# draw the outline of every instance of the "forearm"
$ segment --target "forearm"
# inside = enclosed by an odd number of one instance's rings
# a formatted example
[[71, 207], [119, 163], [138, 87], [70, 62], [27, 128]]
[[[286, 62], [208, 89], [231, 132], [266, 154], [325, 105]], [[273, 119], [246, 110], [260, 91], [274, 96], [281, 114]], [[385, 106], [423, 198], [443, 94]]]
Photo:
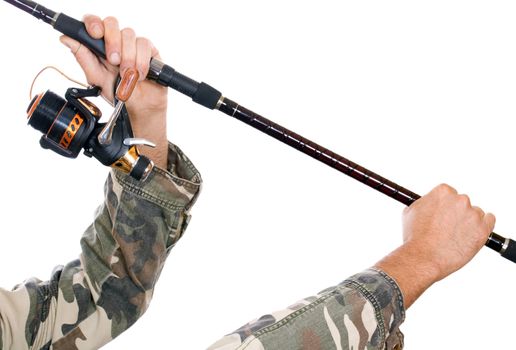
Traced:
[[402, 296], [396, 283], [382, 271], [370, 269], [351, 277], [337, 286], [326, 289], [316, 296], [307, 298], [286, 309], [262, 317], [245, 325], [231, 334], [226, 336], [211, 346], [209, 350], [234, 350], [311, 349], [367, 349], [376, 350], [393, 349], [398, 345], [400, 350], [403, 345], [403, 336], [398, 328], [404, 319], [404, 310]]
[[432, 284], [438, 280], [438, 271], [435, 265], [432, 264], [430, 259], [425, 259], [425, 252], [418, 247], [410, 244], [404, 244], [378, 262], [375, 267], [385, 272], [395, 280], [399, 286], [403, 295], [405, 308], [409, 308]]
[[81, 339], [81, 349], [96, 349], [118, 335], [133, 324], [145, 311], [151, 299], [154, 287], [169, 251], [181, 236], [187, 224], [189, 210], [196, 198], [200, 185], [200, 176], [188, 159], [176, 147], [171, 147], [168, 160], [170, 172], [155, 168], [143, 184], [119, 172], [112, 172], [106, 183], [105, 202], [97, 211], [94, 222], [86, 231], [81, 241], [82, 252], [80, 259], [56, 270], [49, 281], [29, 280], [9, 292], [0, 290], [0, 317], [3, 348], [38, 349], [51, 344], [53, 349], [73, 349], [77, 339]]
[[[133, 324], [145, 311], [149, 304], [156, 283], [166, 258], [172, 246], [180, 239], [188, 221], [188, 212], [198, 193], [200, 185], [200, 176], [188, 159], [176, 147], [171, 147], [169, 160], [170, 172], [166, 172], [158, 168], [154, 169], [145, 183], [141, 183], [119, 172], [114, 172], [108, 181], [105, 204], [98, 212], [94, 224], [86, 233], [81, 241], [82, 251], [81, 259], [86, 277], [87, 288], [91, 291], [95, 311], [77, 326], [85, 333], [86, 338], [99, 338], [98, 322], [105, 325], [105, 341], [115, 337]], [[90, 318], [95, 320], [96, 325], [89, 330]]]
[[[163, 169], [167, 169], [168, 144], [167, 133], [166, 134], [167, 126], [166, 109], [164, 110], [153, 111], [150, 113], [144, 113], [145, 118], [131, 118], [131, 124], [135, 137], [146, 139], [154, 143], [157, 147], [148, 147], [150, 146], [139, 147], [140, 153], [146, 156], [153, 161], [155, 165]], [[130, 116], [131, 114], [131, 110], [129, 110]]]
[[[155, 165], [163, 169], [167, 168], [168, 141], [167, 134], [167, 97], [168, 93], [167, 88], [153, 83], [153, 87], [152, 104], [148, 100], [144, 106], [137, 102], [143, 99], [136, 96], [135, 101], [129, 100], [127, 107], [129, 115], [131, 120], [131, 124], [135, 137], [147, 139], [157, 145], [154, 147], [141, 147], [139, 151], [153, 161]], [[149, 85], [149, 82], [142, 82], [138, 84], [145, 84]]]

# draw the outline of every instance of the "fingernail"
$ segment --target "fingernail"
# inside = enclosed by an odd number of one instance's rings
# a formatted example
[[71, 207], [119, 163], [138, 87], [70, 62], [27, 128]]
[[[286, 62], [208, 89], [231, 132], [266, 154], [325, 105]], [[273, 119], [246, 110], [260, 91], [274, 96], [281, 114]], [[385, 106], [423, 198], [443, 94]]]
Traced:
[[120, 56], [117, 52], [110, 54], [110, 63], [114, 65], [119, 65], [120, 63]]
[[97, 37], [101, 37], [103, 33], [99, 25], [97, 24], [93, 24], [91, 28], [92, 32], [93, 35]]

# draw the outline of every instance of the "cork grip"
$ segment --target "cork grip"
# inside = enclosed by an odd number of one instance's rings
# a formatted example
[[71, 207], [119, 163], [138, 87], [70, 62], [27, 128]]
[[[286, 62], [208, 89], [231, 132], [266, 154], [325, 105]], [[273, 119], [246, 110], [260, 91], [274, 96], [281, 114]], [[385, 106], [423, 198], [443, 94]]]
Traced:
[[116, 92], [116, 96], [119, 101], [126, 102], [131, 95], [139, 79], [139, 75], [138, 71], [134, 68], [128, 68], [124, 74], [117, 88]]

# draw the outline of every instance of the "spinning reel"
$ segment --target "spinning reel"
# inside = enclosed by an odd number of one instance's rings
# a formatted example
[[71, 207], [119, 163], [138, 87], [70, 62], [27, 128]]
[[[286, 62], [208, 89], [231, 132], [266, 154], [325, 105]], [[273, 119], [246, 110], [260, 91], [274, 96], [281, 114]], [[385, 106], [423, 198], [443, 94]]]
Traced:
[[49, 149], [63, 156], [75, 159], [83, 148], [86, 156], [95, 158], [104, 165], [123, 171], [138, 180], [143, 180], [148, 176], [154, 165], [152, 161], [146, 157], [139, 154], [136, 145], [155, 146], [150, 142], [143, 139], [134, 138], [127, 111], [124, 104], [131, 94], [138, 79], [138, 71], [129, 68], [118, 85], [115, 98], [116, 106], [114, 112], [107, 123], [100, 123], [101, 112], [87, 97], [98, 97], [101, 92], [101, 88], [95, 86], [84, 89], [70, 88], [66, 91], [65, 99], [49, 90], [34, 97], [27, 110], [28, 116], [28, 124], [43, 134], [40, 140], [40, 145], [45, 149]]

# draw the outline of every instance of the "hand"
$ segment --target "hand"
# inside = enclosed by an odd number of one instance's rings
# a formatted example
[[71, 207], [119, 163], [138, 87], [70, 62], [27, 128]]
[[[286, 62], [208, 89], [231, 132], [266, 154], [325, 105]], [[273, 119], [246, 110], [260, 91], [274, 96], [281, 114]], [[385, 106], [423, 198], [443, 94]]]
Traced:
[[383, 270], [397, 281], [404, 294], [406, 307], [410, 306], [431, 284], [444, 278], [461, 268], [471, 260], [484, 245], [495, 224], [495, 218], [493, 214], [485, 214], [481, 208], [472, 206], [469, 199], [466, 195], [459, 195], [456, 190], [447, 185], [439, 185], [426, 195], [415, 202], [404, 210], [403, 221], [404, 227], [403, 234], [404, 244], [375, 265]]
[[469, 197], [465, 195], [459, 195], [456, 190], [447, 185], [440, 185], [423, 198], [404, 210], [403, 220], [404, 226], [403, 236], [405, 244], [411, 246], [436, 267], [437, 271], [437, 278], [441, 279], [458, 270], [471, 260], [484, 245], [489, 235], [494, 230], [495, 218], [493, 214], [485, 214], [483, 210], [471, 205]]
[[158, 51], [148, 39], [136, 37], [134, 30], [128, 27], [120, 31], [118, 21], [113, 17], [108, 17], [103, 20], [96, 16], [88, 15], [83, 18], [88, 34], [94, 38], [105, 40], [107, 60], [100, 59], [89, 50], [78, 42], [66, 36], [61, 36], [61, 42], [69, 47], [85, 74], [89, 84], [102, 87], [102, 94], [108, 101], [113, 101], [114, 95], [114, 86], [117, 76], [124, 73], [128, 68], [135, 67], [139, 72], [140, 80], [126, 104], [130, 117], [132, 127], [135, 136], [145, 138], [157, 144], [157, 148], [153, 149], [146, 147], [140, 152], [153, 160], [155, 164], [163, 168], [167, 167], [167, 158], [168, 144], [166, 132], [167, 88], [145, 79], [149, 69], [149, 64], [152, 57], [160, 58]]

